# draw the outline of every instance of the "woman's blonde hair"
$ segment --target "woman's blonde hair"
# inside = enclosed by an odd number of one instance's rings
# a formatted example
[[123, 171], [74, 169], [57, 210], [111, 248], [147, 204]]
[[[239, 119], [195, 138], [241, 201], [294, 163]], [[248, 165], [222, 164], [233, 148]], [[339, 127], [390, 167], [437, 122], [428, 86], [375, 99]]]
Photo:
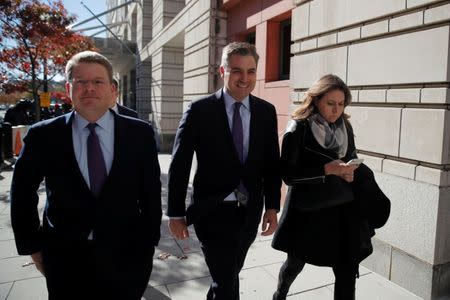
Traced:
[[[337, 76], [332, 74], [327, 74], [316, 81], [304, 94], [302, 100], [302, 104], [292, 114], [292, 119], [298, 120], [305, 119], [314, 114], [318, 112], [316, 105], [317, 100], [318, 101], [327, 93], [334, 90], [339, 90], [343, 92], [345, 97], [344, 102], [344, 107], [350, 104], [352, 96], [350, 91], [348, 87], [344, 82], [344, 81]], [[346, 121], [349, 117], [349, 115], [343, 113], [343, 117]]]

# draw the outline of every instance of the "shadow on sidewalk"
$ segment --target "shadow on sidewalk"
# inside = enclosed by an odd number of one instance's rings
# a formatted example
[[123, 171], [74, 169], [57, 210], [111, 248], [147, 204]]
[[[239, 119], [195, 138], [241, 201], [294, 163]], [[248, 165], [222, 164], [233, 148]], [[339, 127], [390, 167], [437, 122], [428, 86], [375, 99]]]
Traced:
[[148, 287], [141, 299], [142, 300], [170, 300], [172, 299], [168, 297], [156, 289], [152, 287]]

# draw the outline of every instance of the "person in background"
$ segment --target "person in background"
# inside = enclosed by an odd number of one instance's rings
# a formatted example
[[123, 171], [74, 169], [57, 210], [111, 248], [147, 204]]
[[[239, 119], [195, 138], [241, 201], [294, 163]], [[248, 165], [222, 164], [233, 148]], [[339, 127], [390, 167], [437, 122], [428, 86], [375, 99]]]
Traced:
[[115, 97], [111, 105], [111, 107], [115, 112], [120, 114], [123, 115], [135, 118], [138, 118], [138, 114], [136, 111], [125, 106], [120, 105], [117, 101], [117, 100], [119, 96], [119, 85], [118, 81], [114, 78], [113, 79], [113, 85], [115, 89]]
[[[189, 236], [187, 226], [193, 224], [212, 278], [212, 283], [207, 294], [207, 300], [239, 300], [239, 275], [249, 248], [256, 237], [264, 206], [265, 211], [262, 221], [262, 235], [271, 235], [277, 226], [277, 214], [280, 204], [279, 150], [276, 112], [273, 105], [250, 94], [255, 87], [258, 57], [255, 47], [247, 43], [234, 42], [224, 47], [220, 69], [220, 74], [224, 81], [224, 87], [213, 94], [192, 102], [182, 118], [176, 135], [169, 173], [167, 214], [170, 218], [169, 225], [172, 234], [178, 239], [184, 239]], [[194, 190], [190, 207], [185, 208], [186, 193], [194, 151], [196, 155], [198, 164], [194, 180]]]
[[[66, 90], [73, 102], [74, 112], [37, 123], [30, 128], [24, 140], [24, 145], [15, 166], [11, 188], [11, 222], [14, 233], [17, 250], [20, 255], [30, 255], [37, 269], [45, 276], [50, 299], [116, 299], [139, 300], [144, 293], [152, 270], [154, 249], [160, 239], [161, 209], [161, 194], [160, 171], [152, 129], [149, 123], [110, 112], [109, 108], [116, 95], [112, 82], [112, 65], [104, 56], [92, 51], [84, 51], [73, 56], [66, 65]], [[38, 189], [44, 179], [47, 197], [41, 225], [38, 210]]]
[[55, 117], [59, 116], [63, 114], [63, 111], [60, 105], [61, 104], [56, 103], [54, 107], [54, 115]]
[[68, 113], [72, 111], [72, 105], [69, 103], [64, 102], [62, 105], [62, 109], [63, 113], [64, 114]]
[[8, 108], [5, 114], [4, 121], [9, 123], [13, 126], [24, 125], [29, 125], [31, 122], [29, 114], [32, 105], [30, 101], [26, 100], [21, 100], [18, 102], [13, 106]]
[[[112, 103], [111, 109], [117, 113], [126, 116], [136, 118], [138, 118], [138, 113], [134, 110], [127, 107], [119, 104], [117, 100], [119, 96], [119, 84], [117, 80], [113, 78], [113, 85], [115, 86], [115, 90], [116, 96], [113, 102]], [[157, 152], [161, 151], [160, 150], [160, 136], [158, 130], [154, 126], [154, 137], [157, 149]]]
[[349, 160], [357, 158], [353, 130], [345, 110], [351, 101], [351, 93], [347, 86], [339, 77], [330, 74], [319, 79], [305, 92], [302, 104], [294, 113], [283, 138], [281, 158], [281, 172], [283, 180], [289, 187], [279, 226], [274, 236], [271, 246], [287, 253], [287, 259], [280, 269], [277, 289], [273, 296], [273, 300], [285, 300], [291, 285], [306, 263], [332, 267], [335, 277], [334, 300], [350, 300], [355, 298], [355, 283], [358, 272], [359, 262], [372, 252], [370, 239], [374, 234], [374, 229], [382, 226], [387, 221], [389, 201], [376, 184], [373, 174], [364, 164], [346, 164]]

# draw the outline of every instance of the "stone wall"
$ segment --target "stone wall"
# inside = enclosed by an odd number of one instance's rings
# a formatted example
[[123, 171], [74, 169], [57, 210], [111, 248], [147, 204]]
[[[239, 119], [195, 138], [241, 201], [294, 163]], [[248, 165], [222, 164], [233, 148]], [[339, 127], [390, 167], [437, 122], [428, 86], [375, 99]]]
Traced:
[[325, 0], [297, 1], [292, 14], [292, 42], [291, 79], [293, 104], [297, 104], [303, 93], [316, 79], [327, 73], [333, 73], [341, 77], [352, 89], [353, 103], [347, 109], [354, 127], [356, 144], [361, 156], [376, 173], [378, 182], [392, 202], [392, 211], [388, 223], [381, 229], [377, 231], [374, 255], [366, 260], [363, 264], [425, 299], [434, 299], [450, 293], [450, 176], [448, 171], [450, 164], [450, 100], [449, 81], [450, 1], [400, 0]]

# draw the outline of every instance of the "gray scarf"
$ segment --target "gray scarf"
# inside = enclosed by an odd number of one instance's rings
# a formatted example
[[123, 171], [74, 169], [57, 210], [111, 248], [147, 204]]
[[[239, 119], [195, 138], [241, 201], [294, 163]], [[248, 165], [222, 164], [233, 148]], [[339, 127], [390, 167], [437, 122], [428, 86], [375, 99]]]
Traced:
[[341, 116], [335, 123], [329, 124], [318, 112], [308, 118], [309, 125], [316, 140], [323, 148], [328, 149], [336, 153], [340, 159], [341, 158], [344, 157], [347, 151], [348, 143], [348, 138], [345, 123]]

